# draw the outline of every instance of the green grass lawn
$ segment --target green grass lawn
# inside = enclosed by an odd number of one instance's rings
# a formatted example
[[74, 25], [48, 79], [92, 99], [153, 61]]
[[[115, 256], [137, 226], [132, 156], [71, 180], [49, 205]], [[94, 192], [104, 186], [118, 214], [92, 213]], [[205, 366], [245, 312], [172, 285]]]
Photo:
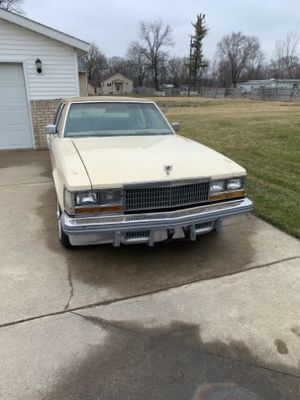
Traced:
[[165, 98], [161, 99], [155, 98], [156, 102], [160, 105], [170, 121], [181, 123], [181, 134], [207, 145], [223, 153], [245, 167], [248, 171], [247, 188], [248, 196], [255, 202], [255, 213], [259, 216], [292, 235], [300, 238], [300, 176], [299, 172], [300, 156], [300, 104], [243, 100], [228, 100], [192, 98]]

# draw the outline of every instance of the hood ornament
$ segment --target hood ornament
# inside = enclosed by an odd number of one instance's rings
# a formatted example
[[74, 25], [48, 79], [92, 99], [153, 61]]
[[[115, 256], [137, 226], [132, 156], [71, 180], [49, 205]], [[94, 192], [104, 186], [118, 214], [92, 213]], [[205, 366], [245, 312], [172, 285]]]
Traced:
[[164, 168], [164, 170], [168, 176], [170, 175], [172, 170], [173, 170], [173, 165], [165, 165]]

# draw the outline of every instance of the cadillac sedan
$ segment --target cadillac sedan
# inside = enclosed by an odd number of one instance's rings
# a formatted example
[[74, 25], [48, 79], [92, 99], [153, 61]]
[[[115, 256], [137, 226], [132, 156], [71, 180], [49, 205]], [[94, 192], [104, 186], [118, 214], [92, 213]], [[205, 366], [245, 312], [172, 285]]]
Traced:
[[177, 134], [179, 123], [170, 124], [158, 107], [153, 101], [145, 99], [106, 97], [68, 99], [62, 101], [58, 109], [54, 124], [47, 125], [47, 138], [51, 158], [53, 179], [57, 197], [58, 236], [64, 247], [110, 243], [114, 245], [144, 243], [150, 246], [157, 242], [179, 239], [196, 240], [197, 236], [220, 228], [224, 219], [235, 215], [249, 213], [254, 206], [245, 193], [246, 170], [223, 155], [205, 146]]

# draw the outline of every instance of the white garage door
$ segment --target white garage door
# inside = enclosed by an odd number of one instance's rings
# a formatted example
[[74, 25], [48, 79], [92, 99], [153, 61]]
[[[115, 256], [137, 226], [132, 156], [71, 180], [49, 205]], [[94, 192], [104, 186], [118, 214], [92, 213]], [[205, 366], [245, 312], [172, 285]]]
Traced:
[[0, 63], [0, 149], [27, 148], [31, 148], [33, 147], [30, 123], [26, 93], [24, 77], [22, 64], [12, 64]]

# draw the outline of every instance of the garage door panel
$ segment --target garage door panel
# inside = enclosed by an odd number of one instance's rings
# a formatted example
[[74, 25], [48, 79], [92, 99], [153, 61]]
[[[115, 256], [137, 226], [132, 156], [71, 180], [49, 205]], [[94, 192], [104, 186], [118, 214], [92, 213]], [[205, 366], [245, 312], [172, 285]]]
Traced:
[[20, 93], [22, 89], [21, 87], [17, 88], [4, 88], [4, 89], [0, 86], [1, 93], [0, 95], [1, 99], [0, 104], [4, 107], [9, 104], [11, 108], [12, 107], [18, 104], [22, 106], [24, 108], [25, 104], [27, 109], [26, 98], [27, 97], [20, 96]]
[[24, 79], [23, 68], [22, 64], [8, 63], [2, 63], [0, 64], [1, 68], [1, 71], [3, 71], [3, 75], [1, 72], [0, 79], [0, 83], [2, 82], [1, 81], [17, 83], [20, 83], [20, 72], [21, 74]]
[[32, 148], [32, 145], [30, 144], [25, 140], [24, 139], [23, 130], [18, 130], [20, 131], [15, 130], [15, 132], [13, 136], [11, 136], [10, 143], [10, 145], [9, 146], [5, 145], [1, 145], [1, 143], [6, 143], [6, 137], [5, 139], [6, 134], [4, 131], [1, 135], [0, 133], [0, 149], [2, 150], [7, 149], [24, 148], [24, 149], [28, 148]]
[[23, 69], [21, 64], [0, 64], [0, 149], [9, 148], [29, 148], [33, 147], [29, 115], [26, 92]]
[[11, 108], [6, 107], [1, 110], [0, 115], [0, 119], [3, 121], [0, 123], [4, 125], [6, 130], [14, 128], [19, 128], [24, 131], [23, 123], [25, 119], [26, 121], [27, 115], [27, 111], [20, 107], [12, 108]]

